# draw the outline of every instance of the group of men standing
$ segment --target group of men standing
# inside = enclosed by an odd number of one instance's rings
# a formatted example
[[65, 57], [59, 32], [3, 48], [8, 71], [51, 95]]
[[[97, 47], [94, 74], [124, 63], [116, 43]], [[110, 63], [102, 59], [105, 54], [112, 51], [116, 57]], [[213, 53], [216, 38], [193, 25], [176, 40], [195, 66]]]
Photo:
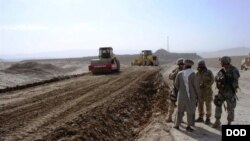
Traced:
[[[194, 64], [193, 60], [187, 59], [179, 58], [176, 63], [179, 66], [173, 70], [169, 75], [169, 79], [173, 81], [174, 86], [170, 95], [170, 100], [168, 113], [167, 122], [172, 122], [172, 116], [174, 112], [177, 102], [176, 116], [174, 122], [174, 128], [178, 129], [183, 119], [184, 113], [185, 111], [187, 115], [187, 125], [186, 130], [192, 132], [193, 130], [192, 126], [194, 126], [195, 122], [206, 122], [204, 123], [210, 126], [211, 122], [213, 95], [212, 85], [215, 81], [218, 89], [218, 93], [214, 97], [214, 103], [216, 107], [215, 112], [215, 116], [216, 120], [212, 127], [217, 129], [221, 124], [220, 120], [222, 112], [222, 104], [225, 107], [224, 101], [227, 105], [226, 109], [228, 113], [228, 124], [230, 125], [234, 118], [234, 110], [236, 106], [236, 101], [237, 97], [236, 94], [238, 87], [238, 80], [240, 76], [238, 69], [231, 64], [231, 57], [225, 56], [220, 59], [222, 69], [214, 76], [211, 70], [208, 69], [204, 60], [199, 60], [198, 62], [197, 73], [191, 68]], [[195, 112], [198, 105], [199, 116], [195, 121]], [[204, 104], [206, 108], [206, 114], [204, 111]], [[204, 116], [207, 118], [204, 121]]]

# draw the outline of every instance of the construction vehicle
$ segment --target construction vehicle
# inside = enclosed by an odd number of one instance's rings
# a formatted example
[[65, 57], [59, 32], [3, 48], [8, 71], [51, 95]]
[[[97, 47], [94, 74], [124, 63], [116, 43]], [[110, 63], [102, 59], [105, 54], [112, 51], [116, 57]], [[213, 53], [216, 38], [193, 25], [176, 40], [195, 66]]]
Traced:
[[150, 50], [142, 50], [142, 51], [139, 56], [134, 59], [131, 63], [132, 66], [136, 65], [137, 66], [158, 66], [159, 64], [157, 56], [153, 55], [152, 51]]
[[249, 56], [244, 58], [241, 62], [241, 70], [245, 70], [250, 69], [250, 54], [249, 52]]
[[113, 48], [111, 47], [103, 47], [99, 48], [99, 58], [97, 59], [92, 59], [89, 66], [88, 65], [89, 71], [90, 71], [94, 74], [100, 74], [104, 73], [119, 72], [120, 70], [120, 63], [118, 59], [114, 56], [113, 52]]

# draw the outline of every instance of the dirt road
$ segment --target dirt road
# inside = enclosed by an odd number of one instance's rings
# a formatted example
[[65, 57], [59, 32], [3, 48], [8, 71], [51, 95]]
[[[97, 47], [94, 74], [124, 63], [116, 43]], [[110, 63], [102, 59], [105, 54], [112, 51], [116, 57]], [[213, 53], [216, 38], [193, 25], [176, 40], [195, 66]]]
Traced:
[[0, 95], [0, 140], [125, 140], [134, 140], [141, 129], [150, 119], [154, 111], [167, 112], [166, 107], [167, 88], [158, 69], [149, 67], [147, 68], [134, 67], [123, 70], [120, 74], [106, 75], [100, 75], [96, 76], [88, 75], [34, 87], [12, 92], [4, 93]]

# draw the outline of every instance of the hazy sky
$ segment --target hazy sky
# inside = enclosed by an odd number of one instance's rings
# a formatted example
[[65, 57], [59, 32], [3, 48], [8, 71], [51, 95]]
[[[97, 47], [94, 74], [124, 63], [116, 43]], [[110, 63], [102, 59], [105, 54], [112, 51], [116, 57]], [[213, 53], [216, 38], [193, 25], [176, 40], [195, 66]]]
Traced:
[[174, 52], [202, 52], [242, 46], [250, 47], [250, 0], [0, 0], [0, 59], [2, 55], [25, 54], [34, 54], [42, 52], [49, 52], [71, 50], [84, 50], [87, 55], [97, 54], [96, 50], [101, 46], [112, 46], [117, 54], [128, 53], [136, 53], [143, 49], [151, 49], [154, 51], [160, 48], [167, 48], [167, 35], [169, 38], [170, 50]]

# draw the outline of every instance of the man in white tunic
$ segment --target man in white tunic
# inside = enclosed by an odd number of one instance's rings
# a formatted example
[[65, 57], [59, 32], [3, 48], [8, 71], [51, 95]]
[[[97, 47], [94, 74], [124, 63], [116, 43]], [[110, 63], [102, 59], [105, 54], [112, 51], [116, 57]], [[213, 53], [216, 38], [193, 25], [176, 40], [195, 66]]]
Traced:
[[185, 110], [187, 113], [187, 126], [186, 130], [192, 132], [193, 130], [194, 129], [190, 127], [193, 126], [194, 126], [195, 120], [195, 111], [197, 104], [198, 97], [198, 93], [199, 89], [197, 79], [194, 71], [191, 69], [193, 64], [194, 64], [192, 60], [186, 59], [184, 62], [184, 70], [178, 73], [176, 77], [175, 84], [175, 85], [178, 90], [177, 105], [177, 111], [175, 123], [174, 128], [179, 129], [179, 124], [180, 126]]

